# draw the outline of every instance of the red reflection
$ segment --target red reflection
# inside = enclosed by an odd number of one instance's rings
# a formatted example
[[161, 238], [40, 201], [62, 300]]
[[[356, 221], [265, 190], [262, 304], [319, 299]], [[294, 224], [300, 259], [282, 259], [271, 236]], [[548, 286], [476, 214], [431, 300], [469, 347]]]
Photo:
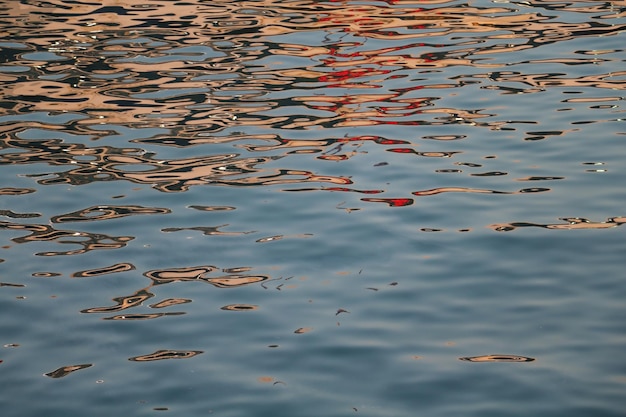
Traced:
[[365, 194], [377, 194], [382, 193], [385, 191], [383, 190], [358, 190], [342, 187], [327, 187], [325, 188], [319, 188], [322, 190], [332, 191], [347, 192], [355, 192]]
[[412, 205], [414, 202], [414, 200], [409, 198], [362, 198], [361, 201], [372, 202], [379, 202], [388, 204], [391, 207], [400, 207]]
[[[376, 70], [369, 68], [358, 68], [360, 69], [346, 70], [342, 70], [331, 73], [318, 77], [318, 81], [323, 82], [335, 82], [344, 81], [356, 78], [358, 78], [370, 75], [379, 75], [386, 74], [392, 71], [388, 70]], [[334, 86], [331, 83], [330, 87]]]

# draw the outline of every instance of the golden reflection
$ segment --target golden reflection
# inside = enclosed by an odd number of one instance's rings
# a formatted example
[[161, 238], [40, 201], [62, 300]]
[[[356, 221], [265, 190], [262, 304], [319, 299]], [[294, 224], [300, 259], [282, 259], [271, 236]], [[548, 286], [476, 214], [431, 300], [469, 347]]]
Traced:
[[439, 194], [444, 193], [454, 192], [465, 193], [475, 193], [498, 194], [511, 194], [507, 192], [493, 190], [485, 189], [480, 189], [461, 187], [440, 187], [435, 189], [415, 191], [411, 194], [418, 196], [427, 196]]
[[103, 320], [127, 321], [132, 320], [146, 320], [158, 318], [166, 316], [173, 316], [184, 315], [184, 312], [168, 312], [166, 313], [156, 313], [142, 314], [138, 313], [134, 314], [125, 314], [108, 317], [103, 318]]
[[253, 233], [256, 231], [232, 232], [223, 232], [218, 229], [222, 227], [229, 226], [229, 224], [222, 224], [224, 225], [210, 227], [208, 226], [202, 226], [182, 228], [165, 228], [160, 230], [163, 232], [173, 232], [189, 230], [202, 232], [205, 235], [234, 236], [243, 235]]
[[[597, 71], [585, 75], [532, 70], [539, 66], [599, 66], [620, 49], [576, 51], [577, 57], [548, 57], [515, 62], [515, 52], [576, 39], [613, 36], [622, 33], [626, 26], [613, 21], [624, 14], [609, 1], [581, 7], [574, 2], [540, 2], [522, 7], [514, 2], [477, 7], [466, 4], [457, 6], [445, 1], [393, 1], [374, 3], [257, 0], [175, 3], [159, 0], [141, 6], [110, 0], [95, 3], [52, 0], [15, 2], [4, 10], [7, 24], [0, 24], [0, 33], [12, 43], [2, 48], [8, 58], [0, 72], [1, 116], [0, 129], [4, 147], [0, 164], [13, 165], [47, 164], [58, 168], [49, 173], [28, 175], [44, 185], [64, 184], [79, 185], [93, 182], [122, 180], [149, 185], [162, 192], [183, 192], [196, 185], [251, 186], [304, 183], [352, 184], [348, 176], [290, 168], [284, 160], [283, 168], [264, 169], [290, 154], [310, 154], [322, 161], [341, 162], [359, 155], [356, 149], [341, 149], [344, 140], [390, 145], [391, 139], [369, 136], [351, 138], [280, 136], [270, 129], [295, 132], [384, 125], [414, 126], [462, 125], [495, 130], [514, 130], [515, 120], [500, 120], [471, 103], [465, 108], [451, 107], [445, 97], [468, 85], [505, 94], [538, 93], [558, 86], [624, 91], [624, 71]], [[84, 136], [95, 142], [116, 135], [119, 126], [131, 129], [161, 129], [144, 138], [133, 137], [132, 144], [180, 147], [229, 144], [248, 153], [198, 153], [186, 158], [164, 158], [143, 149], [85, 145]], [[562, 21], [542, 12], [595, 13], [593, 20]], [[457, 151], [412, 152], [427, 157], [453, 157]], [[21, 195], [34, 189], [0, 188], [0, 195]], [[47, 131], [46, 139], [25, 139], [22, 135], [33, 130]], [[428, 135], [429, 139], [454, 140], [465, 135]], [[455, 67], [455, 75], [442, 79], [441, 72]], [[296, 41], [309, 38], [323, 39], [314, 43]], [[76, 140], [61, 135], [71, 131]], [[75, 217], [92, 217], [87, 213], [77, 213]]]
[[470, 357], [464, 357], [458, 358], [463, 361], [476, 362], [530, 362], [535, 361], [535, 358], [513, 355], [508, 355], [497, 354], [493, 355], [489, 355]]
[[167, 269], [153, 270], [145, 272], [144, 275], [152, 280], [154, 285], [158, 285], [175, 282], [186, 282], [190, 281], [199, 282], [205, 282], [221, 288], [227, 288], [240, 286], [264, 281], [270, 278], [264, 275], [244, 275], [236, 273], [222, 276], [213, 277], [205, 276], [217, 270], [217, 267], [211, 266], [198, 266], [196, 267], [173, 268]]
[[72, 274], [71, 277], [76, 278], [90, 277], [122, 272], [130, 271], [135, 269], [135, 266], [129, 263], [119, 263], [108, 266], [89, 270], [78, 271]]
[[135, 307], [143, 304], [143, 302], [155, 296], [153, 293], [149, 292], [147, 288], [139, 290], [132, 294], [128, 296], [115, 297], [113, 299], [117, 304], [113, 306], [103, 307], [97, 307], [81, 310], [82, 313], [108, 313], [120, 311], [125, 310], [129, 308]]
[[222, 310], [233, 311], [244, 311], [257, 310], [259, 306], [248, 304], [232, 304], [221, 307]]
[[[534, 74], [523, 74], [511, 71], [503, 71], [495, 73], [495, 72], [473, 76], [466, 76], [462, 78], [490, 79], [489, 80], [509, 83], [514, 82], [544, 89], [551, 87], [580, 87], [578, 88], [591, 87], [615, 90], [626, 90], [626, 84], [622, 79], [626, 75], [626, 71], [619, 71], [607, 73], [576, 77], [566, 77], [565, 74], [542, 73]], [[533, 90], [533, 92], [538, 91], [542, 90]]]
[[151, 304], [150, 307], [153, 308], [162, 308], [169, 307], [175, 305], [190, 303], [193, 301], [189, 299], [177, 298], [168, 298], [157, 303]]
[[5, 282], [0, 282], [0, 287], [7, 287], [18, 288], [22, 288], [26, 286], [22, 284], [7, 283]]
[[[243, 274], [252, 270], [251, 267], [218, 268], [212, 265], [197, 266], [150, 270], [142, 274], [151, 280], [150, 285], [126, 296], [114, 297], [115, 305], [82, 309], [81, 313], [115, 313], [142, 306], [148, 300], [155, 297], [155, 290], [159, 285], [184, 282], [201, 282], [210, 284], [218, 288], [233, 288], [257, 283], [261, 283], [270, 279], [270, 276], [263, 275]], [[169, 316], [177, 316], [187, 314], [183, 312], [149, 313], [126, 313], [107, 317], [103, 320], [124, 321], [149, 320]], [[71, 277], [83, 277], [107, 274], [135, 269], [131, 264], [116, 264], [108, 267], [76, 272]], [[184, 304], [191, 303], [192, 299], [182, 298], [167, 298], [149, 305], [150, 308], [159, 309]], [[225, 310], [236, 310], [240, 311], [258, 309], [257, 305], [243, 304], [232, 304], [221, 308]], [[209, 276], [215, 272], [224, 273], [214, 276]]]
[[548, 229], [564, 229], [568, 230], [585, 229], [607, 229], [620, 226], [626, 223], [626, 217], [612, 217], [603, 222], [596, 222], [583, 218], [560, 218], [567, 223], [561, 224], [541, 224], [522, 222], [516, 222], [500, 224], [493, 224], [488, 227], [496, 231], [511, 231], [518, 228], [537, 227]]
[[262, 282], [267, 280], [270, 278], [267, 276], [241, 275], [230, 275], [228, 276], [217, 277], [211, 278], [207, 278], [206, 281], [211, 284], [217, 287], [222, 288], [229, 288], [252, 284]]
[[[231, 127], [262, 125], [295, 129], [326, 125], [364, 126], [397, 116], [374, 110], [349, 108], [348, 104], [374, 102], [399, 104], [409, 111], [414, 100], [401, 98], [405, 93], [389, 94], [352, 93], [350, 103], [335, 98], [336, 108], [327, 108], [334, 116], [271, 116], [266, 114], [292, 100], [265, 99], [266, 92], [298, 84], [313, 90], [318, 85], [356, 89], [378, 87], [397, 69], [430, 70], [455, 66], [489, 69], [489, 73], [471, 78], [490, 77], [505, 65], [494, 62], [494, 56], [576, 38], [618, 35], [626, 26], [601, 22], [621, 16], [607, 2], [582, 9], [567, 3], [533, 4], [537, 8], [601, 14], [595, 22], [560, 22], [540, 13], [501, 7], [448, 6], [442, 1], [417, 2], [395, 1], [392, 7], [382, 4], [323, 3], [310, 1], [246, 0], [237, 2], [179, 3], [157, 0], [142, 8], [111, 0], [95, 3], [54, 0], [47, 2], [19, 2], [5, 11], [11, 24], [1, 27], [3, 35], [25, 46], [14, 51], [11, 66], [31, 68], [25, 73], [3, 72], [0, 90], [7, 104], [0, 111], [74, 112], [89, 116], [74, 123], [82, 128], [104, 123], [150, 126], [201, 126], [206, 131], [219, 131]], [[318, 31], [326, 34], [339, 33], [352, 34], [357, 41], [342, 41], [318, 45], [272, 42], [273, 37]], [[619, 81], [604, 80], [614, 74], [555, 80], [563, 85], [592, 85], [602, 88], [622, 88]], [[257, 63], [271, 56], [310, 60], [308, 65], [285, 69]], [[555, 79], [548, 74], [520, 75], [507, 79], [544, 87], [554, 86]], [[445, 39], [447, 43], [425, 43], [434, 38]], [[388, 40], [394, 40], [394, 46], [383, 45]], [[242, 92], [235, 100], [232, 92]]]
[[61, 367], [53, 371], [47, 373], [44, 375], [53, 378], [61, 378], [66, 376], [73, 372], [91, 367], [93, 364], [82, 364], [78, 365], [72, 365]]
[[311, 327], [302, 327], [295, 330], [294, 333], [298, 334], [302, 334], [307, 333], [312, 331], [314, 329]]
[[156, 270], [147, 271], [143, 274], [152, 280], [155, 285], [174, 282], [191, 281], [196, 281], [203, 280], [203, 275], [211, 272], [217, 270], [217, 267], [211, 266], [198, 266], [196, 267], [192, 267], [176, 268]]
[[181, 359], [190, 358], [197, 355], [204, 353], [204, 351], [196, 350], [158, 350], [154, 352], [149, 354], [137, 356], [129, 358], [130, 361], [142, 362], [149, 361], [163, 360], [170, 359]]
[[[549, 188], [538, 187], [521, 189], [517, 191], [502, 191], [486, 189], [481, 189], [461, 187], [442, 187], [428, 190], [423, 190], [412, 192], [413, 195], [420, 196], [428, 196], [437, 194], [454, 192], [455, 193], [467, 193], [490, 194], [520, 194], [544, 192], [550, 191]], [[473, 174], [473, 176], [497, 176], [504, 175], [507, 173], [495, 172], [488, 172], [481, 174]]]
[[[619, 39], [626, 32], [624, 2], [586, 2], [555, 0], [455, 2], [444, 0], [323, 1], [305, 0], [175, 1], [155, 0], [144, 4], [117, 0], [23, 0], [0, 3], [3, 61], [0, 65], [0, 163], [9, 173], [0, 195], [20, 203], [0, 209], [0, 230], [10, 233], [12, 242], [54, 246], [36, 256], [82, 255], [96, 263], [75, 262], [70, 278], [96, 278], [104, 286], [110, 275], [134, 271], [142, 255], [128, 247], [135, 238], [106, 220], [122, 219], [129, 226], [137, 216], [171, 214], [171, 208], [128, 204], [87, 203], [72, 213], [56, 194], [42, 212], [64, 206], [48, 218], [18, 204], [47, 200], [27, 185], [50, 186], [51, 193], [84, 185], [113, 191], [118, 199], [127, 195], [115, 186], [121, 181], [137, 190], [150, 187], [162, 193], [186, 192], [195, 187], [262, 187], [271, 191], [345, 193], [346, 202], [324, 202], [359, 218], [367, 209], [419, 211], [424, 197], [446, 200], [446, 193], [472, 194], [472, 199], [520, 199], [552, 190], [544, 187], [517, 188], [565, 178], [561, 172], [535, 169], [535, 157], [502, 165], [456, 161], [480, 157], [471, 152], [504, 152], [516, 158], [524, 145], [549, 156], [551, 141], [577, 140], [582, 134], [579, 125], [598, 122], [560, 113], [546, 124], [548, 116], [534, 117], [547, 94], [580, 94], [572, 98], [557, 98], [558, 106], [587, 107], [593, 112], [604, 111], [612, 125], [622, 121], [626, 73]], [[274, 278], [253, 266], [218, 267], [205, 260], [165, 268], [158, 258], [138, 279], [147, 281], [108, 297], [80, 313], [95, 314], [111, 326], [152, 326], [149, 320], [186, 315], [183, 305], [193, 302], [174, 291], [262, 290], [276, 282], [275, 290], [292, 288], [285, 278]], [[251, 230], [225, 231], [230, 219], [187, 226], [152, 223], [156, 231], [204, 234], [212, 244], [226, 236], [238, 236], [251, 244], [276, 242], [275, 250], [293, 238], [309, 238], [312, 234], [272, 234], [250, 239]], [[525, 228], [569, 230], [608, 230], [625, 224], [626, 216], [597, 221], [570, 216], [554, 223], [513, 222], [488, 225], [491, 230], [502, 232]], [[188, 194], [201, 203], [187, 206], [194, 216], [229, 216], [238, 208], [212, 191]], [[129, 358], [135, 362], [190, 358], [204, 351], [164, 349]], [[505, 354], [459, 357], [466, 362], [532, 362], [535, 358]], [[260, 309], [255, 303], [222, 303], [220, 316]], [[93, 365], [66, 365], [44, 375], [58, 379]], [[28, 277], [60, 277], [52, 264]], [[91, 251], [128, 248], [115, 260]], [[487, 149], [493, 139], [517, 142]], [[56, 228], [68, 222], [80, 223], [75, 231]], [[0, 282], [2, 288], [25, 288], [23, 283]], [[590, 172], [605, 172], [605, 167], [589, 161]], [[421, 227], [434, 237], [445, 228]], [[261, 376], [260, 383], [283, 383], [270, 376]], [[460, 178], [461, 169], [471, 172], [455, 184], [444, 180]], [[293, 330], [298, 335], [314, 331], [310, 326]], [[594, 49], [597, 41], [608, 38], [605, 49]], [[334, 305], [335, 316], [352, 313]], [[87, 285], [89, 281], [71, 280], [72, 285]], [[244, 206], [248, 217], [257, 208]], [[520, 132], [518, 125], [537, 125]], [[422, 173], [438, 173], [435, 181]], [[520, 113], [534, 120], [516, 120]]]
[[106, 220], [141, 214], [167, 214], [171, 213], [171, 210], [166, 208], [154, 208], [139, 206], [93, 206], [85, 209], [65, 214], [52, 217], [51, 220], [54, 223], [72, 222], [93, 221]]
[[41, 272], [35, 272], [31, 274], [31, 276], [36, 277], [48, 278], [53, 277], [61, 276], [62, 274], [60, 273], [47, 271], [43, 271]]
[[[114, 148], [106, 146], [88, 148], [82, 144], [65, 143], [58, 139], [36, 140], [25, 140], [17, 138], [23, 127], [8, 133], [12, 138], [5, 140], [5, 147], [16, 151], [0, 154], [0, 164], [28, 164], [44, 162], [53, 165], [65, 165], [73, 167], [67, 171], [50, 173], [37, 181], [43, 185], [62, 184], [79, 185], [99, 181], [128, 180], [137, 183], [150, 185], [162, 192], [175, 192], [186, 191], [191, 185], [219, 185], [252, 186], [312, 182], [347, 184], [351, 181], [347, 178], [315, 174], [311, 171], [278, 169], [262, 174], [263, 170], [255, 166], [280, 159], [282, 156], [240, 158], [238, 154], [221, 154], [190, 158], [165, 160], [159, 159], [136, 148]], [[94, 206], [77, 212], [54, 218], [55, 222], [70, 221], [82, 221], [121, 217], [137, 214], [167, 214], [169, 209], [135, 206]]]
[[26, 236], [10, 239], [17, 243], [22, 243], [42, 241], [55, 241], [60, 244], [76, 244], [83, 247], [80, 249], [66, 251], [52, 251], [35, 253], [39, 256], [77, 255], [95, 250], [110, 249], [117, 249], [125, 247], [129, 241], [135, 238], [131, 236], [114, 236], [78, 231], [60, 230], [56, 229], [51, 226], [42, 224], [23, 224], [0, 221], [0, 230], [4, 229], [11, 230], [22, 230], [32, 232]]
[[265, 237], [256, 240], [255, 242], [258, 243], [265, 243], [277, 241], [286, 238], [296, 237], [297, 238], [308, 238], [313, 236], [313, 234], [302, 234], [298, 235], [290, 236], [281, 235], [277, 235]]
[[2, 187], [4, 188], [0, 188], [0, 195], [21, 195], [33, 193], [37, 190], [30, 188], [22, 188], [6, 187]]
[[206, 206], [192, 205], [188, 207], [190, 208], [201, 211], [227, 211], [234, 210], [237, 208], [230, 206]]
[[37, 213], [16, 213], [11, 210], [0, 210], [0, 216], [3, 216], [11, 218], [28, 218], [41, 217], [41, 214]]

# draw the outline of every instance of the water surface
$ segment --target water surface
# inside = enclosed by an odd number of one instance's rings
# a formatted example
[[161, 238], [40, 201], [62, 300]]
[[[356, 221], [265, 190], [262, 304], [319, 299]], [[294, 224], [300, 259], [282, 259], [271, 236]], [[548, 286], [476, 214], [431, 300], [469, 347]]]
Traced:
[[148, 2], [21, 1], [0, 4], [0, 231], [0, 409], [4, 417], [147, 415], [287, 416], [623, 416], [626, 381], [624, 306], [626, 150], [624, 120], [626, 3], [622, 1], [350, 1], [156, 1]]

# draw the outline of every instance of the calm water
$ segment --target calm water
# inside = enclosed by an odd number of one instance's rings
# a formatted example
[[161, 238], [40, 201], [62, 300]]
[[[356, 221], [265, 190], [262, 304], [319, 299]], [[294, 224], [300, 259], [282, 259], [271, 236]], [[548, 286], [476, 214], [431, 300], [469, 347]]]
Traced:
[[146, 416], [498, 416], [624, 416], [626, 411], [626, 257], [626, 105], [626, 1], [412, 1], [277, 1], [19, 1], [0, 2], [0, 259], [0, 413], [3, 417]]

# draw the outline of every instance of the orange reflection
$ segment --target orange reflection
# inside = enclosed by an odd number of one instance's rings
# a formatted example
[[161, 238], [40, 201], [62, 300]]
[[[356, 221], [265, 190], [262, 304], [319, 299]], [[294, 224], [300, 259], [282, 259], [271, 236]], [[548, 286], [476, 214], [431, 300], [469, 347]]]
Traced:
[[488, 227], [496, 231], [511, 231], [518, 228], [535, 227], [550, 229], [564, 229], [568, 230], [585, 229], [608, 229], [620, 226], [626, 223], [626, 217], [612, 217], [603, 222], [596, 222], [583, 218], [560, 218], [567, 223], [563, 224], [541, 224], [521, 222], [516, 222], [501, 224], [493, 224]]
[[112, 300], [118, 303], [114, 306], [102, 307], [97, 307], [81, 310], [82, 313], [108, 313], [120, 311], [124, 310], [141, 305], [145, 301], [155, 296], [153, 293], [149, 292], [147, 288], [136, 291], [134, 294], [127, 296], [116, 297]]
[[171, 213], [171, 210], [166, 208], [154, 208], [139, 206], [104, 206], [94, 206], [81, 210], [65, 214], [52, 217], [51, 221], [55, 223], [91, 221], [105, 220], [119, 218], [133, 215], [146, 214], [167, 214]]
[[[311, 89], [321, 84], [326, 88], [376, 89], [399, 69], [429, 71], [452, 67], [486, 68], [489, 72], [468, 78], [521, 82], [545, 89], [555, 85], [591, 85], [601, 88], [620, 88], [619, 73], [567, 78], [545, 74], [514, 74], [501, 71], [506, 66], [493, 61], [493, 56], [579, 38], [618, 35], [626, 25], [601, 22], [622, 16], [608, 1], [583, 8], [566, 2], [533, 3], [534, 12], [501, 7], [452, 6], [443, 1], [391, 1], [365, 5], [348, 2], [284, 2], [276, 0], [200, 3], [176, 3], [159, 0], [140, 6], [109, 0], [93, 3], [53, 1], [17, 3], [6, 11], [10, 25], [3, 27], [5, 35], [17, 42], [25, 40], [32, 49], [55, 55], [53, 61], [20, 51], [9, 64], [34, 68], [27, 76], [5, 71], [0, 90], [6, 104], [0, 111], [78, 112], [88, 117], [76, 122], [78, 128], [89, 130], [94, 123], [195, 128], [215, 132], [229, 128], [261, 125], [295, 129], [329, 125], [354, 126], [398, 122], [396, 111], [406, 116], [418, 115], [420, 108], [431, 105], [436, 98], [412, 98], [404, 95], [410, 90], [376, 94], [352, 92], [349, 97], [335, 96], [327, 117], [311, 116], [309, 111], [294, 116], [268, 114], [294, 99], [263, 99], [264, 92], [297, 85]], [[354, 40], [312, 45], [273, 41], [273, 37], [309, 32], [352, 35]], [[542, 9], [601, 14], [595, 21], [561, 22], [538, 12]], [[284, 69], [261, 63], [270, 56], [314, 59], [319, 63]], [[440, 113], [456, 114], [463, 109], [430, 109]], [[446, 88], [425, 83], [414, 87], [422, 89]], [[367, 102], [381, 104], [368, 108], [359, 107]], [[594, 57], [573, 62], [593, 62]], [[448, 88], [457, 88], [459, 83], [449, 83]], [[242, 92], [236, 100], [232, 92]], [[392, 40], [393, 47], [383, 43]]]
[[233, 311], [244, 311], [257, 310], [258, 306], [257, 305], [245, 304], [232, 304], [221, 307], [222, 310]]
[[526, 357], [522, 356], [510, 355], [494, 354], [496, 355], [489, 355], [470, 357], [464, 357], [458, 358], [463, 361], [476, 362], [531, 362], [535, 360], [535, 358]]
[[135, 266], [129, 263], [119, 263], [108, 266], [89, 270], [79, 271], [76, 272], [71, 275], [73, 278], [98, 276], [108, 274], [130, 271], [135, 269]]
[[17, 230], [22, 230], [32, 232], [26, 236], [13, 238], [12, 241], [18, 243], [22, 243], [42, 241], [55, 241], [61, 244], [76, 244], [82, 246], [82, 249], [71, 250], [67, 251], [54, 251], [36, 253], [36, 255], [41, 256], [76, 255], [81, 254], [95, 250], [108, 249], [117, 249], [125, 247], [128, 241], [135, 239], [131, 236], [111, 236], [100, 234], [78, 231], [60, 230], [56, 229], [51, 226], [42, 224], [22, 224], [0, 221], [0, 229]]
[[161, 360], [172, 359], [184, 359], [193, 357], [205, 352], [198, 350], [158, 350], [154, 352], [149, 354], [137, 356], [129, 358], [130, 361], [140, 362]]
[[53, 378], [61, 378], [66, 376], [73, 372], [91, 367], [93, 364], [83, 364], [79, 365], [71, 365], [62, 367], [50, 372], [45, 374], [47, 376]]

